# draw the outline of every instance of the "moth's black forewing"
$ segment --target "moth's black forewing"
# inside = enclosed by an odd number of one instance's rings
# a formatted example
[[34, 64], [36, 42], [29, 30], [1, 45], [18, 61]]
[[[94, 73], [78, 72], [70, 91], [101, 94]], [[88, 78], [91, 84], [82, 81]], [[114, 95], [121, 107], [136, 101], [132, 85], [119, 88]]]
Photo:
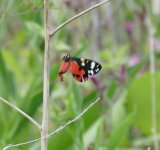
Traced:
[[82, 77], [84, 78], [88, 78], [89, 76], [93, 76], [99, 72], [102, 68], [102, 66], [97, 62], [89, 59], [85, 59], [76, 57], [71, 57], [70, 60], [72, 61], [76, 61], [79, 66], [79, 70], [84, 70], [85, 72], [84, 76]]

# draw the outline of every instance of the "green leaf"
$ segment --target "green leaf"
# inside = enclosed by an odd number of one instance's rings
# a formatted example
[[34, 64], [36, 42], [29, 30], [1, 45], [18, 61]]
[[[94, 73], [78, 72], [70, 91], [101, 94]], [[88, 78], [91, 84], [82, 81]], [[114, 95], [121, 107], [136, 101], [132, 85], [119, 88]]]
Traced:
[[77, 113], [81, 112], [82, 104], [82, 100], [80, 90], [78, 85], [76, 84], [78, 83], [73, 80], [72, 85], [71, 91], [73, 95], [73, 98], [76, 104], [77, 109], [76, 107], [76, 109]]
[[121, 122], [117, 122], [118, 126], [117, 124], [117, 128], [112, 131], [111, 135], [108, 140], [107, 149], [110, 150], [115, 150], [123, 140], [129, 129], [133, 122], [135, 118], [135, 112], [132, 112], [132, 113], [126, 116], [125, 119], [121, 120]]
[[43, 38], [44, 38], [44, 35], [43, 28], [44, 27], [40, 26], [41, 25], [35, 22], [29, 21], [28, 21], [25, 23], [29, 31], [34, 35], [38, 35]]
[[86, 96], [83, 101], [83, 107], [84, 107], [91, 103], [92, 102], [94, 102], [92, 101], [97, 99], [97, 93], [96, 92], [98, 91], [95, 90], [93, 91]]
[[23, 78], [21, 74], [21, 67], [17, 60], [10, 51], [4, 49], [2, 52], [2, 53], [5, 63], [7, 63], [8, 68], [13, 72], [14, 72], [14, 76], [18, 78], [19, 79], [23, 79]]
[[[49, 150], [54, 150], [52, 149], [59, 150], [69, 150], [69, 147], [71, 147], [73, 143], [73, 139], [71, 135], [68, 133], [66, 129], [64, 129], [64, 130], [53, 137], [49, 139], [49, 145], [48, 143]], [[72, 134], [76, 133], [74, 132], [76, 131], [72, 130]]]
[[117, 84], [115, 80], [111, 79], [109, 83], [107, 84], [109, 84], [107, 90], [106, 89], [107, 98], [108, 96], [111, 100], [112, 98], [113, 97], [115, 93], [117, 88]]
[[[21, 109], [30, 116], [33, 117], [42, 103], [43, 98], [42, 87], [41, 83], [38, 84], [40, 84], [39, 86], [41, 87], [36, 87], [36, 89], [34, 84], [31, 85], [30, 89], [29, 87], [29, 90], [26, 94], [24, 98], [22, 98], [22, 100]], [[24, 131], [26, 127], [30, 121], [22, 116], [20, 118], [16, 119], [17, 118], [17, 114], [13, 117], [12, 121], [13, 123], [10, 123], [11, 127], [11, 133], [10, 138], [11, 140], [14, 136], [14, 139], [23, 129]], [[19, 123], [14, 125], [16, 126], [11, 125], [14, 124], [15, 120], [17, 120], [17, 121]], [[29, 93], [29, 92], [32, 88], [33, 91]], [[36, 83], [36, 81], [37, 80], [34, 80], [35, 82], [32, 83]]]
[[118, 123], [122, 121], [120, 120], [124, 120], [126, 118], [126, 114], [125, 105], [127, 93], [125, 90], [120, 96], [119, 98], [113, 106], [112, 109], [112, 115], [111, 120], [112, 118], [111, 122], [112, 126], [113, 129], [118, 128], [116, 127], [120, 125]]
[[152, 75], [150, 73], [146, 73], [144, 74], [140, 77], [135, 79], [132, 83], [129, 88], [128, 93], [127, 107], [129, 112], [133, 110], [134, 108], [137, 112], [136, 117], [134, 124], [138, 126], [144, 133], [151, 134], [152, 125], [151, 120], [152, 120], [151, 115], [152, 117], [152, 97], [151, 93], [154, 94], [151, 92], [155, 92], [156, 96], [156, 116], [158, 133], [160, 133], [160, 125], [159, 127], [160, 121], [160, 99], [160, 91], [159, 93], [160, 85], [160, 73], [158, 72], [156, 72], [154, 78], [155, 76], [155, 83], [156, 83], [155, 87], [155, 91], [152, 91], [151, 79]]
[[13, 97], [14, 97], [16, 93], [16, 89], [15, 87], [13, 74], [11, 72], [10, 73], [6, 67], [6, 65], [3, 58], [1, 51], [0, 52], [0, 93], [1, 97], [8, 99], [8, 98]]
[[[102, 147], [104, 144], [105, 132], [104, 131], [105, 125], [104, 127], [105, 121], [104, 117], [100, 117], [97, 121], [96, 123], [98, 126], [99, 127], [95, 126], [97, 127], [93, 130], [97, 130], [96, 131], [96, 136], [94, 138], [95, 142], [94, 140], [94, 149], [97, 150], [101, 148], [102, 148]], [[93, 137], [93, 133], [89, 136], [91, 136], [90, 139], [92, 137], [93, 139], [92, 135]], [[91, 131], [93, 132], [95, 131]]]

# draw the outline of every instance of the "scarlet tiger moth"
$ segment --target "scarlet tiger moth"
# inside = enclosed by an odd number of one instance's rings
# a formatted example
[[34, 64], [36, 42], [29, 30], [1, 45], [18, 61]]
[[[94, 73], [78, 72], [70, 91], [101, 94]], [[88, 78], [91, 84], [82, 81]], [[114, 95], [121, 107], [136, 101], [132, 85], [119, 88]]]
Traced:
[[59, 78], [62, 82], [63, 80], [63, 75], [69, 68], [72, 75], [73, 75], [74, 79], [80, 82], [83, 82], [87, 80], [91, 77], [98, 73], [102, 68], [102, 67], [98, 62], [88, 59], [81, 58], [75, 57], [71, 57], [70, 54], [67, 54], [67, 55], [63, 57], [61, 63], [59, 71]]

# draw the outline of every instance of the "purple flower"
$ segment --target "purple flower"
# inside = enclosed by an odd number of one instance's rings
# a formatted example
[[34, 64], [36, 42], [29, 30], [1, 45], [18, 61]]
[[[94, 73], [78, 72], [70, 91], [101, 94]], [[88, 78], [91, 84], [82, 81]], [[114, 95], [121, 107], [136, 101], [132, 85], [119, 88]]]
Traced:
[[135, 64], [139, 63], [139, 59], [140, 59], [138, 55], [136, 54], [135, 54], [131, 56], [129, 61], [129, 65], [132, 66], [137, 65]]
[[133, 32], [133, 23], [131, 21], [127, 21], [126, 23], [125, 21], [124, 27], [127, 33], [130, 34]]

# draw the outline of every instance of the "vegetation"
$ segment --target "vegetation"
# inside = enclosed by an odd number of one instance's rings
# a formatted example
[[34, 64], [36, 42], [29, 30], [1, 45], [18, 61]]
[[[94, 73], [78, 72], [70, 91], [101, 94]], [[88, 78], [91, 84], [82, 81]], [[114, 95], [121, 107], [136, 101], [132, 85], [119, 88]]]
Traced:
[[[99, 98], [101, 99], [91, 107], [79, 118], [56, 134], [48, 138], [48, 150], [54, 150], [125, 150], [129, 149], [138, 150], [149, 148], [159, 150], [160, 128], [160, 93], [159, 91], [160, 87], [160, 49], [159, 24], [160, 5], [158, 0], [148, 1], [141, 0], [133, 1], [122, 0], [116, 1], [110, 0], [109, 2], [77, 18], [56, 32], [50, 42], [50, 66], [49, 127], [49, 133], [54, 131], [83, 112], [86, 108], [92, 104]], [[10, 144], [16, 144], [33, 140], [41, 137], [39, 129], [35, 125], [22, 115], [4, 103], [2, 99], [6, 100], [19, 108], [39, 123], [41, 125], [43, 113], [43, 77], [44, 55], [45, 44], [44, 19], [44, 5], [42, 0], [1, 0], [0, 11], [0, 115], [0, 150]], [[80, 83], [74, 80], [70, 72], [64, 73], [64, 82], [58, 81], [58, 73], [62, 57], [68, 52], [73, 56], [92, 59], [101, 63], [103, 67], [99, 74], [83, 83]], [[53, 30], [70, 18], [99, 2], [95, 0], [85, 0], [81, 1], [69, 0], [61, 0], [59, 1], [49, 0], [49, 22]], [[30, 144], [9, 148], [7, 149], [39, 150], [41, 145], [39, 140]]]

